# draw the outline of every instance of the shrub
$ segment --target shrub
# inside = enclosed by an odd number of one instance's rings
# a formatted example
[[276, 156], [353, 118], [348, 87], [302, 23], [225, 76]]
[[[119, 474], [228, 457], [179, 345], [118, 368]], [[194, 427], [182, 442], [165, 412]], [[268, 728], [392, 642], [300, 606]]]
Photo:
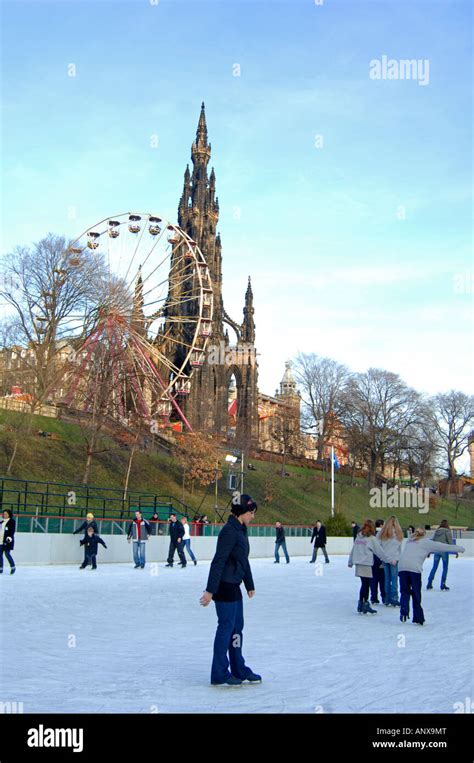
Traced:
[[336, 513], [334, 517], [329, 518], [326, 524], [326, 530], [327, 536], [350, 536], [352, 531], [349, 522], [344, 515], [340, 513]]

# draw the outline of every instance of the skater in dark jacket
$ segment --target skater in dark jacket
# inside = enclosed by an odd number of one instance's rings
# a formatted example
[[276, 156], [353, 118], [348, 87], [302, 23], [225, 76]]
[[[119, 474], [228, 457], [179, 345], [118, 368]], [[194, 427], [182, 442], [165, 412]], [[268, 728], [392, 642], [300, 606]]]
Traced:
[[174, 557], [175, 551], [177, 551], [182, 568], [186, 568], [186, 559], [184, 553], [184, 545], [183, 540], [185, 533], [183, 525], [177, 518], [175, 514], [171, 514], [170, 517], [170, 528], [169, 528], [170, 542], [168, 557], [166, 567], [173, 567]]
[[352, 521], [351, 524], [353, 539], [354, 540], [355, 540], [360, 529], [359, 525], [354, 521]]
[[[93, 527], [94, 533], [98, 533], [98, 528], [97, 524], [94, 519], [94, 516], [92, 512], [88, 512], [86, 516], [86, 520], [72, 533], [74, 534], [78, 534], [82, 532], [84, 533], [84, 539], [88, 538], [87, 537], [87, 531], [89, 527]], [[84, 563], [86, 560], [86, 548], [84, 548]]]
[[310, 543], [311, 542], [312, 544], [314, 539], [314, 546], [312, 558], [310, 563], [315, 563], [317, 557], [318, 549], [322, 550], [325, 557], [325, 562], [328, 563], [330, 562], [326, 549], [326, 531], [320, 520], [318, 520], [313, 530]]
[[14, 574], [16, 570], [15, 564], [11, 552], [14, 547], [14, 540], [16, 527], [16, 523], [11, 510], [6, 508], [3, 513], [3, 517], [0, 521], [0, 573], [3, 573], [3, 555], [4, 553], [10, 565], [10, 574]]
[[93, 528], [89, 526], [85, 538], [80, 541], [80, 544], [85, 546], [85, 557], [83, 562], [79, 569], [84, 569], [90, 562], [92, 570], [97, 568], [97, 558], [98, 544], [100, 544], [107, 548], [105, 542], [95, 533]]
[[[383, 604], [385, 604], [385, 577], [384, 564], [381, 558], [374, 554], [374, 559], [372, 567], [372, 578], [370, 581], [371, 604], [379, 604], [378, 592], [380, 589], [380, 594]], [[384, 522], [381, 518], [375, 521], [375, 536], [377, 540], [380, 540], [380, 536]]]
[[86, 516], [86, 520], [72, 533], [77, 534], [84, 532], [84, 538], [86, 537], [88, 528], [91, 526], [94, 530], [95, 533], [97, 533], [98, 529], [96, 521], [94, 520], [94, 516], [92, 512], [88, 512]]
[[279, 563], [279, 551], [280, 547], [281, 547], [285, 556], [287, 565], [290, 561], [286, 545], [285, 534], [285, 530], [280, 522], [276, 522], [276, 529], [275, 552], [275, 563]]
[[233, 498], [231, 515], [219, 534], [217, 542], [216, 552], [211, 564], [206, 590], [200, 600], [201, 606], [207, 606], [213, 598], [218, 619], [218, 625], [214, 643], [214, 651], [211, 672], [211, 684], [216, 685], [239, 686], [245, 681], [252, 683], [261, 683], [261, 676], [254, 673], [245, 663], [242, 653], [243, 629], [244, 624], [242, 595], [240, 586], [243, 581], [250, 599], [254, 596], [255, 588], [248, 558], [249, 554], [249, 546], [247, 528], [253, 519], [257, 506], [250, 496], [244, 494]]

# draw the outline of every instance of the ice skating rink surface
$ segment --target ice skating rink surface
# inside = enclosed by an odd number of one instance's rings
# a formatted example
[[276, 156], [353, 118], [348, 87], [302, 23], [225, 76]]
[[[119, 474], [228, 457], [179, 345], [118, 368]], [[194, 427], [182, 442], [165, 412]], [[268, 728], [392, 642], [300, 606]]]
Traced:
[[[167, 713], [171, 712], [326, 713], [451, 713], [473, 693], [473, 643], [474, 559], [451, 559], [446, 593], [439, 590], [441, 564], [433, 591], [422, 591], [426, 625], [400, 624], [398, 609], [377, 606], [378, 615], [357, 615], [358, 580], [347, 566], [347, 557], [333, 557], [330, 564], [309, 565], [309, 557], [275, 565], [271, 558], [251, 561], [257, 594], [251, 601], [244, 595], [245, 619], [243, 651], [248, 665], [263, 676], [263, 684], [219, 689], [209, 685], [212, 646], [216, 623], [215, 606], [201, 607], [198, 602], [207, 580], [209, 562], [168, 569], [149, 562], [144, 570], [133, 570], [133, 564], [101, 564], [106, 552], [101, 548], [97, 572], [70, 566], [17, 567], [17, 574], [10, 577], [8, 565], [0, 579], [2, 660], [10, 669], [1, 671], [2, 701], [23, 702], [24, 713]], [[424, 589], [432, 560], [426, 560], [423, 577]]]

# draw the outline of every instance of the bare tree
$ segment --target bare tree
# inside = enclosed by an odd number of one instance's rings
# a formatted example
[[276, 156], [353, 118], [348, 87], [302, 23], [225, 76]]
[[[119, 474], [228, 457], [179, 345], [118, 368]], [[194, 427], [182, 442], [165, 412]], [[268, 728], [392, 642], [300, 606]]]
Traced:
[[354, 375], [349, 381], [344, 397], [344, 405], [340, 415], [345, 428], [351, 432], [353, 440], [357, 442], [359, 448], [364, 454], [364, 459], [367, 465], [369, 487], [375, 484], [377, 469], [398, 440], [406, 435], [408, 430], [420, 417], [420, 395], [414, 390], [408, 387], [398, 375], [381, 369], [373, 368], [364, 373]]
[[70, 250], [64, 237], [49, 234], [45, 238], [29, 247], [18, 247], [1, 259], [2, 279], [0, 286], [0, 297], [8, 312], [4, 319], [4, 327], [8, 329], [11, 338], [23, 348], [23, 380], [34, 397], [33, 409], [47, 397], [48, 392], [64, 371], [60, 363], [61, 351], [65, 342], [74, 338], [78, 341], [86, 336], [89, 327], [88, 310], [90, 305], [91, 322], [96, 307], [98, 286], [103, 282], [105, 270], [101, 259], [96, 256], [93, 262], [84, 257], [79, 267], [73, 267]]
[[334, 433], [334, 426], [342, 409], [343, 395], [350, 377], [350, 373], [347, 367], [329, 358], [311, 354], [300, 353], [295, 362], [295, 375], [301, 389], [303, 406], [303, 429], [308, 433], [316, 434], [317, 440], [317, 458], [324, 459], [325, 445]]
[[460, 391], [451, 390], [450, 392], [439, 394], [430, 399], [429, 420], [435, 436], [436, 447], [448, 467], [448, 480], [456, 479], [456, 461], [461, 457], [468, 447], [468, 436], [474, 422], [474, 396], [466, 394]]

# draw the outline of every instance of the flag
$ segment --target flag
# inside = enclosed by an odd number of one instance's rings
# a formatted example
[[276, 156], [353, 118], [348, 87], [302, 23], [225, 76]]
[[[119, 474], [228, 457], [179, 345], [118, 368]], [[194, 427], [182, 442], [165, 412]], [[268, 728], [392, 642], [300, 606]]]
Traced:
[[335, 452], [334, 451], [333, 458], [334, 468], [337, 469], [341, 468], [340, 467], [340, 464], [337, 458], [337, 456]]

